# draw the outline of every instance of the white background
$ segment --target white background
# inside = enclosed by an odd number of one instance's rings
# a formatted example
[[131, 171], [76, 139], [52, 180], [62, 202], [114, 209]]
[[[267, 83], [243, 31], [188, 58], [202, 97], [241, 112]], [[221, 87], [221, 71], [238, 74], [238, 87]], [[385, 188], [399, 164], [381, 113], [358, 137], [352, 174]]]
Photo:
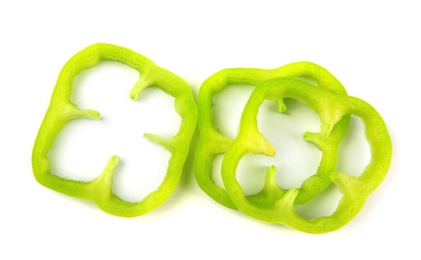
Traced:
[[[145, 1], [39, 1], [3, 1], [0, 5], [0, 156], [1, 160], [0, 217], [0, 259], [21, 259], [25, 257], [41, 257], [45, 259], [103, 259], [107, 257], [119, 259], [155, 259], [172, 258], [193, 259], [260, 258], [365, 259], [389, 256], [410, 259], [420, 259], [419, 242], [421, 229], [419, 208], [420, 164], [419, 114], [420, 32], [421, 19], [416, 1], [349, 1], [346, 5], [333, 1], [258, 1], [155, 1], [151, 4]], [[169, 200], [156, 210], [146, 215], [130, 219], [116, 217], [106, 214], [93, 205], [49, 190], [38, 184], [33, 177], [31, 166], [31, 150], [58, 75], [65, 62], [78, 51], [96, 42], [114, 43], [137, 51], [186, 80], [196, 95], [202, 82], [220, 69], [234, 67], [274, 68], [296, 61], [311, 61], [326, 67], [345, 85], [349, 94], [366, 100], [380, 112], [388, 126], [394, 144], [392, 165], [384, 182], [369, 198], [360, 214], [343, 229], [323, 235], [310, 235], [276, 225], [261, 223], [217, 204], [204, 194], [196, 184], [192, 168], [193, 158], [190, 154], [180, 185]], [[76, 79], [74, 97], [82, 106], [99, 110], [104, 118], [101, 122], [83, 121], [69, 125], [57, 141], [52, 159], [61, 175], [83, 180], [93, 179], [100, 172], [108, 157], [115, 153], [122, 158], [121, 174], [116, 177], [116, 193], [129, 200], [137, 200], [158, 185], [163, 175], [167, 154], [141, 137], [144, 131], [170, 136], [176, 131], [179, 119], [172, 109], [172, 100], [157, 90], [147, 90], [137, 103], [128, 100], [128, 94], [137, 77], [136, 72], [120, 64], [104, 63]], [[215, 97], [215, 115], [221, 129], [234, 136], [242, 104], [247, 100], [247, 92], [233, 88], [223, 97]], [[368, 153], [365, 143], [357, 138], [363, 130], [356, 122], [354, 127], [357, 145], [348, 149], [342, 167], [351, 171], [367, 159]], [[315, 151], [301, 151], [285, 154], [293, 164], [285, 165], [285, 172], [314, 167]], [[199, 137], [196, 132], [193, 142], [192, 153]]]

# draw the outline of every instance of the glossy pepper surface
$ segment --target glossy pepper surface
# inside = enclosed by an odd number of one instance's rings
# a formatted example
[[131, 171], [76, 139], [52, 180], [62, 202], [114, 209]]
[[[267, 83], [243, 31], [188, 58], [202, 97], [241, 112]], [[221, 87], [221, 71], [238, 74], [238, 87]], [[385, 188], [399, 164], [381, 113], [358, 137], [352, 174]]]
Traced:
[[[277, 78], [263, 82], [254, 90], [243, 111], [238, 135], [227, 150], [222, 163], [222, 179], [228, 195], [236, 207], [248, 216], [264, 221], [283, 224], [308, 233], [326, 233], [340, 228], [356, 216], [363, 206], [367, 198], [378, 186], [384, 178], [390, 166], [392, 154], [392, 143], [386, 126], [382, 118], [374, 108], [363, 100], [354, 97], [337, 95], [323, 88], [317, 88], [301, 80], [289, 78]], [[336, 210], [329, 216], [324, 216], [308, 220], [296, 213], [294, 209], [294, 202], [300, 193], [300, 189], [283, 190], [274, 182], [275, 166], [268, 167], [265, 185], [260, 193], [262, 197], [271, 197], [270, 193], [279, 195], [276, 199], [267, 200], [268, 203], [258, 203], [251, 201], [244, 195], [243, 190], [236, 178], [237, 167], [242, 157], [248, 153], [274, 156], [276, 151], [258, 130], [257, 119], [258, 109], [265, 100], [280, 100], [286, 98], [292, 98], [304, 102], [319, 115], [322, 125], [319, 133], [306, 133], [303, 138], [313, 143], [321, 150], [324, 155], [336, 148], [328, 141], [336, 125], [347, 115], [355, 116], [361, 119], [365, 126], [365, 133], [371, 152], [371, 161], [357, 178], [341, 172], [332, 171], [327, 173], [327, 177], [337, 186], [343, 195]]]
[[[49, 188], [67, 195], [95, 202], [103, 210], [111, 214], [126, 217], [132, 217], [144, 214], [154, 209], [160, 205], [171, 195], [179, 181], [189, 149], [190, 143], [197, 121], [197, 110], [191, 89], [186, 82], [174, 74], [156, 65], [145, 57], [129, 49], [114, 45], [102, 43], [98, 43], [84, 49], [72, 57], [65, 65], [60, 73], [51, 98], [50, 104], [38, 133], [33, 150], [32, 163], [34, 175], [38, 182]], [[118, 166], [119, 158], [115, 155], [111, 156], [102, 173], [92, 181], [86, 182], [72, 180], [60, 177], [51, 172], [51, 163], [48, 157], [48, 153], [52, 147], [56, 137], [69, 121], [81, 118], [87, 118], [96, 120], [100, 119], [100, 113], [93, 110], [81, 110], [70, 100], [74, 78], [82, 71], [95, 66], [102, 60], [117, 61], [128, 65], [139, 72], [139, 79], [131, 91], [130, 98], [136, 101], [141, 91], [149, 87], [157, 87], [175, 98], [174, 105], [176, 111], [182, 119], [178, 132], [169, 140], [153, 134], [144, 134], [144, 137], [165, 147], [171, 154], [164, 180], [158, 188], [149, 194], [141, 201], [133, 203], [122, 200], [112, 192], [112, 183], [114, 169]]]
[[[311, 85], [315, 88], [323, 88], [337, 95], [343, 96], [347, 95], [346, 91], [342, 84], [328, 71], [319, 65], [309, 62], [296, 62], [271, 70], [245, 68], [225, 69], [214, 74], [203, 83], [200, 89], [198, 107], [199, 114], [198, 125], [200, 133], [200, 139], [195, 158], [195, 173], [196, 179], [200, 187], [213, 199], [219, 203], [229, 208], [236, 209], [225, 189], [218, 186], [214, 183], [212, 169], [215, 156], [219, 154], [224, 154], [232, 143], [231, 139], [219, 131], [215, 126], [212, 111], [212, 99], [214, 95], [221, 94], [228, 86], [239, 84], [256, 86], [270, 79], [281, 77], [294, 77], [305, 76], [314, 79], [318, 85]], [[332, 149], [324, 153], [319, 167], [316, 173], [302, 184], [294, 204], [301, 204], [308, 202], [329, 186], [331, 182], [328, 176], [331, 171], [335, 170], [338, 154], [337, 148], [346, 134], [350, 117], [345, 115], [343, 119], [336, 124], [327, 141], [331, 144]], [[251, 202], [255, 202], [259, 204], [270, 204], [272, 200], [277, 200], [282, 193], [275, 192], [265, 196], [260, 193], [248, 196], [247, 197]], [[279, 112], [284, 112], [286, 108], [282, 98], [276, 100]], [[213, 169], [216, 174], [220, 174], [220, 169]]]

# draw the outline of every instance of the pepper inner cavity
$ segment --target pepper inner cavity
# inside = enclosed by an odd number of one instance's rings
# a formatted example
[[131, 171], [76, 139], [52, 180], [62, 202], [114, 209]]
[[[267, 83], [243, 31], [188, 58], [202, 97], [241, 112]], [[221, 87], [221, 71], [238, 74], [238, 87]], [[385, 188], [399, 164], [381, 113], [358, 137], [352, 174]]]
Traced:
[[113, 176], [113, 192], [122, 199], [129, 202], [139, 201], [161, 184], [166, 172], [166, 165], [171, 155], [168, 151], [161, 146], [143, 137], [143, 133], [153, 133], [170, 139], [179, 129], [181, 119], [174, 109], [174, 98], [168, 95], [158, 88], [148, 88], [142, 92], [139, 101], [133, 102], [128, 95], [139, 77], [139, 73], [135, 70], [124, 64], [116, 62], [101, 62], [96, 67], [81, 72], [74, 80], [72, 95], [72, 101], [81, 109], [94, 109], [101, 112], [101, 120], [76, 119], [66, 124], [58, 136], [48, 156], [51, 161], [52, 172], [61, 177], [85, 182], [92, 180], [100, 175], [109, 158], [114, 154], [121, 158]]
[[259, 130], [277, 151], [275, 157], [262, 156], [255, 159], [261, 160], [260, 164], [268, 166], [274, 165], [276, 168], [275, 181], [282, 189], [299, 188], [304, 180], [316, 173], [322, 156], [321, 151], [313, 144], [304, 140], [302, 135], [306, 132], [319, 132], [321, 123], [319, 117], [315, 111], [309, 108], [306, 104], [294, 99], [287, 98], [283, 100], [287, 109], [284, 114], [277, 111], [275, 102], [266, 100], [259, 109], [257, 120]]

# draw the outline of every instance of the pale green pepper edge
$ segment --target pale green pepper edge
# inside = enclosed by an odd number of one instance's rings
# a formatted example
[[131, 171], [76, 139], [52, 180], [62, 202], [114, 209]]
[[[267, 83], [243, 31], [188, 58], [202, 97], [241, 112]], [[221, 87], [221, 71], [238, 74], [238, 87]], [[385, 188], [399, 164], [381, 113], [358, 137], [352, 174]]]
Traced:
[[[254, 90], [242, 114], [239, 134], [227, 151], [222, 162], [222, 177], [224, 185], [230, 198], [238, 209], [247, 215], [260, 220], [275, 223], [280, 223], [301, 231], [311, 233], [325, 233], [339, 229], [355, 217], [363, 206], [367, 198], [378, 186], [383, 180], [386, 175], [390, 165], [392, 156], [392, 143], [384, 121], [377, 111], [369, 104], [355, 97], [337, 95], [322, 88], [317, 88], [303, 81], [289, 78], [279, 78], [264, 82]], [[351, 115], [359, 117], [365, 125], [365, 134], [371, 150], [371, 160], [358, 178], [343, 173], [332, 171], [329, 177], [343, 195], [334, 213], [329, 216], [323, 216], [308, 220], [297, 214], [294, 209], [294, 201], [300, 193], [300, 189], [291, 189], [271, 205], [259, 206], [249, 201], [244, 194], [242, 188], [235, 177], [238, 164], [243, 155], [250, 153], [271, 156], [275, 155], [275, 150], [258, 130], [257, 121], [258, 109], [265, 100], [278, 100], [285, 98], [293, 98], [301, 101], [317, 112], [321, 119], [322, 124], [320, 133], [307, 134], [305, 138], [319, 147], [323, 153], [332, 148], [327, 141], [332, 132], [332, 128], [346, 115]], [[273, 166], [268, 168], [266, 183], [263, 189], [265, 193], [278, 193], [279, 189], [274, 180], [275, 169]]]
[[[157, 66], [147, 58], [131, 50], [111, 44], [97, 43], [84, 49], [72, 57], [64, 66], [59, 76], [51, 98], [50, 104], [38, 133], [33, 150], [32, 161], [34, 176], [39, 183], [49, 188], [67, 195], [94, 202], [104, 211], [117, 216], [132, 217], [144, 214], [154, 209], [163, 203], [172, 193], [179, 182], [188, 153], [190, 144], [197, 122], [197, 109], [191, 89], [186, 82], [171, 72]], [[81, 71], [95, 66], [102, 60], [118, 61], [128, 65], [139, 72], [139, 79], [131, 91], [130, 98], [137, 101], [140, 92], [149, 87], [157, 87], [175, 98], [174, 104], [176, 112], [180, 115], [182, 121], [179, 130], [172, 138], [168, 139], [152, 134], [144, 134], [144, 137], [165, 147], [171, 154], [164, 180], [156, 190], [150, 193], [142, 201], [133, 203], [122, 200], [112, 192], [112, 183], [114, 169], [118, 165], [119, 159], [116, 155], [111, 156], [101, 175], [89, 182], [83, 182], [62, 178], [52, 173], [48, 153], [52, 147], [56, 137], [68, 121], [80, 118], [85, 118], [99, 120], [100, 116], [99, 112], [92, 110], [80, 110], [70, 99], [72, 90], [73, 80]]]
[[[280, 77], [288, 77], [307, 76], [315, 80], [318, 86], [339, 95], [347, 95], [345, 88], [332, 74], [322, 67], [316, 64], [309, 62], [296, 62], [271, 70], [245, 68], [229, 69], [222, 70], [209, 77], [202, 85], [199, 92], [198, 103], [198, 109], [199, 113], [198, 124], [200, 135], [200, 141], [196, 152], [194, 164], [195, 176], [198, 183], [202, 190], [206, 193], [214, 200], [223, 205], [232, 209], [236, 209], [236, 207], [232, 202], [225, 190], [215, 184], [212, 171], [214, 159], [216, 155], [225, 153], [232, 142], [232, 140], [218, 130], [215, 126], [212, 111], [212, 97], [222, 92], [230, 85], [241, 84], [256, 86], [269, 79]], [[329, 186], [331, 182], [327, 175], [335, 169], [338, 155], [337, 149], [332, 149], [329, 152], [324, 154], [316, 173], [304, 182], [300, 188], [300, 192], [295, 201], [296, 204], [302, 204], [309, 201]], [[336, 148], [345, 136], [349, 122], [350, 117], [346, 116], [336, 126], [328, 140], [332, 147]], [[268, 194], [259, 193], [254, 195], [248, 196], [249, 200], [256, 204], [270, 204], [284, 193], [280, 190], [279, 192], [268, 195]], [[281, 113], [285, 110], [285, 106], [281, 100], [277, 100], [278, 104], [278, 109]], [[220, 174], [220, 169], [214, 169], [216, 174]]]

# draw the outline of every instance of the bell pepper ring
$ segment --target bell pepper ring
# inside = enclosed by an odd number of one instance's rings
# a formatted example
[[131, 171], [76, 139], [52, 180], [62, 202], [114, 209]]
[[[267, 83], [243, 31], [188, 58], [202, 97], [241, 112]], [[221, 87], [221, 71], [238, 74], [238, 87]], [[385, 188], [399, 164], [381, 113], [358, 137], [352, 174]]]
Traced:
[[[237, 208], [247, 215], [259, 220], [274, 223], [279, 223], [307, 233], [325, 233], [339, 229], [353, 219], [362, 208], [367, 198], [382, 182], [390, 166], [392, 154], [392, 144], [387, 128], [380, 114], [370, 105], [364, 101], [354, 97], [335, 94], [323, 88], [317, 88], [301, 80], [290, 78], [277, 78], [266, 81], [254, 89], [246, 105], [241, 118], [238, 136], [229, 147], [222, 162], [222, 179], [228, 195]], [[313, 143], [325, 154], [329, 153], [331, 149], [336, 149], [328, 141], [334, 129], [344, 116], [349, 115], [355, 116], [361, 119], [365, 126], [365, 133], [371, 152], [370, 162], [358, 177], [351, 176], [344, 173], [334, 171], [328, 172], [328, 177], [338, 188], [343, 195], [335, 211], [329, 216], [323, 216], [308, 220], [296, 213], [294, 209], [294, 203], [301, 191], [294, 188], [287, 191], [281, 190], [274, 181], [275, 167], [271, 166], [267, 169], [266, 181], [261, 194], [279, 194], [281, 198], [264, 205], [254, 203], [245, 196], [242, 188], [236, 178], [236, 173], [239, 162], [244, 155], [249, 153], [270, 156], [274, 156], [276, 151], [258, 130], [257, 119], [258, 109], [265, 100], [280, 100], [285, 98], [293, 98], [305, 103], [319, 115], [322, 124], [320, 133], [305, 133], [304, 139]]]
[[[163, 203], [172, 193], [179, 182], [188, 153], [191, 139], [197, 123], [197, 110], [192, 91], [186, 82], [174, 74], [156, 65], [149, 59], [129, 49], [111, 44], [97, 43], [82, 50], [73, 56], [65, 65], [60, 73], [51, 98], [50, 104], [40, 128], [33, 148], [32, 159], [33, 174], [39, 183], [53, 190], [78, 198], [94, 202], [101, 209], [109, 214], [126, 217], [135, 217], [149, 212]], [[134, 100], [138, 99], [140, 93], [145, 89], [153, 86], [162, 90], [167, 94], [175, 98], [174, 105], [176, 111], [181, 118], [181, 124], [178, 131], [172, 138], [166, 139], [154, 134], [145, 133], [144, 137], [164, 147], [171, 153], [165, 177], [160, 186], [138, 202], [132, 203], [123, 200], [112, 192], [112, 182], [113, 173], [119, 162], [119, 158], [115, 155], [111, 156], [102, 173], [96, 178], [91, 181], [85, 182], [68, 179], [57, 176], [51, 172], [51, 163], [47, 155], [54, 143], [56, 137], [67, 123], [73, 120], [82, 118], [100, 120], [100, 113], [93, 110], [81, 110], [70, 100], [74, 78], [82, 71], [95, 66], [102, 60], [118, 61], [128, 65], [139, 72], [139, 79], [131, 91], [130, 98]]]
[[[232, 143], [231, 139], [219, 131], [215, 126], [212, 111], [212, 97], [217, 94], [223, 92], [228, 86], [238, 84], [244, 84], [256, 86], [269, 79], [280, 77], [288, 77], [307, 76], [315, 80], [318, 86], [314, 85], [313, 88], [323, 88], [338, 95], [345, 96], [347, 95], [346, 91], [342, 84], [328, 71], [319, 65], [309, 62], [296, 62], [271, 70], [246, 68], [228, 69], [221, 70], [210, 77], [203, 83], [199, 91], [198, 104], [198, 111], [199, 115], [198, 124], [200, 135], [200, 141], [196, 152], [194, 166], [196, 180], [203, 191], [215, 201], [231, 209], [237, 209], [224, 189], [215, 184], [213, 179], [212, 166], [215, 156], [219, 154], [224, 154]], [[335, 169], [338, 156], [338, 150], [336, 149], [346, 134], [350, 119], [350, 116], [344, 116], [342, 120], [337, 123], [327, 141], [332, 148], [327, 151], [323, 155], [319, 166], [316, 173], [304, 182], [299, 189], [300, 191], [294, 203], [301, 204], [308, 202], [329, 186], [331, 181], [328, 175]], [[247, 199], [257, 204], [270, 204], [274, 201], [279, 199], [283, 192], [277, 193], [270, 193], [270, 196], [259, 193], [253, 195], [247, 196]], [[284, 112], [286, 109], [282, 99], [277, 99], [277, 107], [279, 112]], [[216, 174], [220, 174], [219, 170], [215, 168]]]

